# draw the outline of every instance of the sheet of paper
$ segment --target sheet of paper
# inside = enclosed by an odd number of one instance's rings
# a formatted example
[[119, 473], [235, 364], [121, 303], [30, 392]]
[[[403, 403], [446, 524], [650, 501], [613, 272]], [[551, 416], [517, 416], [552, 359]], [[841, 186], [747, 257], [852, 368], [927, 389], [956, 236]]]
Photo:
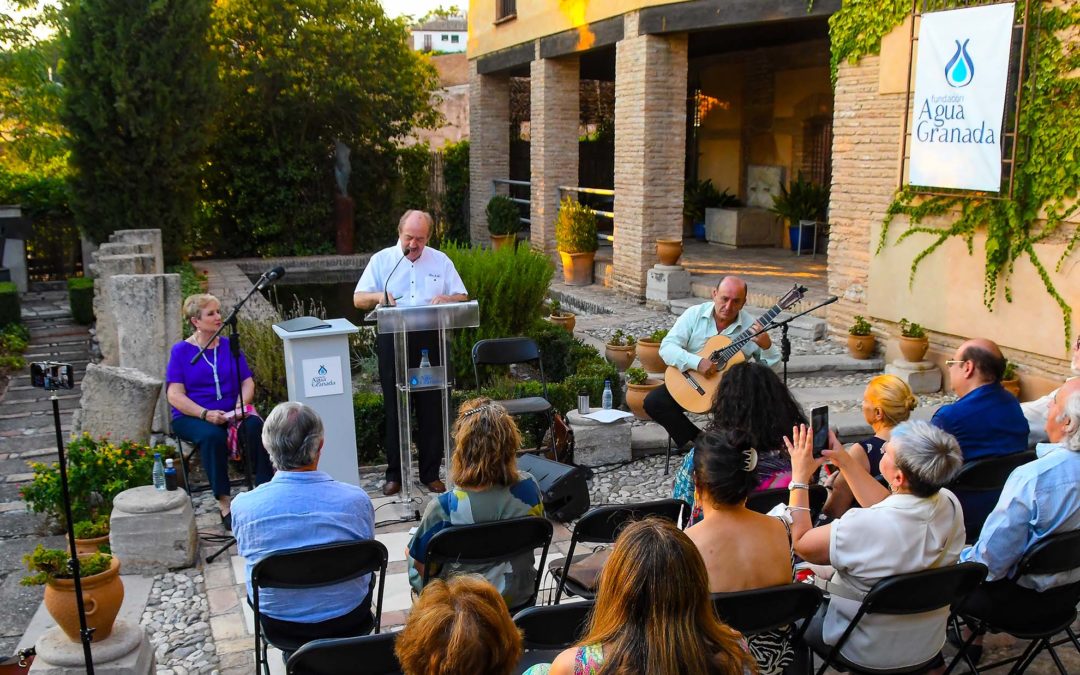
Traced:
[[598, 421], [602, 423], [611, 423], [624, 418], [633, 417], [633, 413], [612, 409], [600, 409], [582, 416], [584, 417]]

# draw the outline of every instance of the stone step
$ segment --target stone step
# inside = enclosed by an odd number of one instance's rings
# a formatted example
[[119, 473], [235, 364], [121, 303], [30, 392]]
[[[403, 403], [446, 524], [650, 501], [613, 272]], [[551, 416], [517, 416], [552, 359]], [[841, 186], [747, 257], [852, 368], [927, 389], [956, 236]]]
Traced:
[[[827, 334], [827, 321], [807, 314], [794, 320], [789, 325], [789, 336], [809, 340], [820, 340], [825, 338]], [[680, 315], [687, 309], [702, 303], [700, 297], [691, 297], [672, 300], [670, 304], [670, 311], [676, 315]], [[756, 317], [765, 313], [768, 309], [746, 305], [745, 309]], [[783, 312], [777, 316], [777, 321], [785, 320], [792, 315], [787, 312]], [[774, 329], [773, 334], [778, 336], [780, 329]]]
[[[48, 400], [50, 396], [49, 392], [29, 385], [29, 370], [18, 373], [14, 382], [22, 382], [17, 386], [9, 386], [4, 395], [3, 403], [28, 402], [40, 400]], [[81, 377], [76, 377], [75, 388], [67, 391], [61, 394], [61, 398], [70, 395], [80, 396]]]
[[[18, 454], [21, 458], [36, 457], [41, 455], [33, 454], [40, 450], [51, 449], [54, 454], [56, 450], [56, 439], [54, 431], [50, 429], [50, 433], [37, 433], [33, 435], [20, 435], [0, 437], [0, 453]], [[71, 431], [67, 430], [65, 434]]]
[[862, 400], [865, 386], [847, 385], [849, 386], [821, 387], [794, 387], [790, 390], [797, 401], [805, 407], [812, 407], [825, 402], [858, 402]]
[[[11, 419], [25, 417], [44, 411], [52, 412], [52, 402], [50, 398], [39, 400], [6, 401], [0, 402], [0, 419]], [[76, 394], [59, 397], [58, 401], [61, 412], [74, 410], [80, 406], [81, 395]]]
[[[861, 360], [855, 359], [846, 354], [829, 354], [825, 355], [793, 355], [788, 364], [788, 375], [816, 375], [832, 373], [871, 372], [881, 372], [885, 366], [883, 358], [876, 358]], [[777, 371], [782, 373], [782, 368], [778, 363]]]
[[31, 345], [23, 354], [24, 359], [28, 361], [51, 360], [67, 361], [64, 357], [69, 357], [73, 360], [85, 362], [89, 360], [89, 349], [85, 341], [81, 343], [70, 343], [63, 345], [53, 344]]

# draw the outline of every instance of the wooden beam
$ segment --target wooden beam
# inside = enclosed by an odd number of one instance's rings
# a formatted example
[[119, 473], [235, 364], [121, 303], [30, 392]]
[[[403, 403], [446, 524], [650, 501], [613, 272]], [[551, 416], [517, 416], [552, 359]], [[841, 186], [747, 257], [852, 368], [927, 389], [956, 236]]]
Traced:
[[794, 21], [828, 16], [840, 9], [841, 0], [815, 0], [812, 11], [806, 12], [806, 0], [694, 0], [687, 2], [650, 7], [640, 10], [639, 34], [658, 34], [707, 30], [712, 28]]

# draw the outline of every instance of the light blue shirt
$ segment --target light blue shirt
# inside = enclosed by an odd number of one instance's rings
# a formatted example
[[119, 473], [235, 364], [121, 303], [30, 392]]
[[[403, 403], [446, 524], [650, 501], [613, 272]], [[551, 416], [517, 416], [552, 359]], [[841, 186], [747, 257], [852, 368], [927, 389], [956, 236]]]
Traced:
[[[684, 371], [696, 369], [702, 357], [697, 354], [704, 346], [707, 341], [718, 334], [714, 313], [714, 303], [710, 301], [689, 308], [680, 316], [661, 343], [659, 354], [665, 363]], [[781, 355], [779, 347], [775, 341], [769, 348], [764, 350], [753, 341], [748, 341], [742, 349], [747, 358], [754, 358], [770, 367], [779, 362]], [[757, 319], [743, 308], [739, 313], [735, 321], [721, 333], [726, 336], [734, 337], [753, 325]]]
[[[988, 581], [1011, 578], [1021, 557], [1038, 542], [1052, 534], [1080, 529], [1080, 453], [1068, 450], [1063, 444], [1040, 443], [1036, 448], [1038, 459], [1016, 468], [1008, 478], [996, 506], [987, 519], [976, 543], [962, 552], [960, 560], [981, 562], [989, 567]], [[1080, 569], [1060, 574], [1027, 576], [1017, 581], [1019, 585], [1039, 591], [1071, 583], [1080, 580]]]
[[[232, 524], [239, 554], [246, 559], [247, 592], [251, 596], [251, 573], [255, 564], [272, 553], [294, 548], [338, 542], [373, 539], [374, 511], [369, 496], [358, 487], [333, 480], [328, 474], [318, 471], [277, 471], [272, 480], [237, 496], [232, 503]], [[260, 588], [260, 611], [273, 618], [300, 623], [314, 623], [340, 617], [358, 607], [369, 594], [371, 574], [335, 585], [309, 589]]]

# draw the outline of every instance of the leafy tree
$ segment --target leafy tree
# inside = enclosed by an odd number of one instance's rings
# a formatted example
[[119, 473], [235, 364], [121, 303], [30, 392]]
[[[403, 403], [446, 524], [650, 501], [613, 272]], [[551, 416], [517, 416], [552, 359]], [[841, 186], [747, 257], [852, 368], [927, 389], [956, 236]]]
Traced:
[[430, 20], [439, 19], [445, 19], [462, 16], [463, 12], [458, 5], [451, 5], [447, 7], [440, 5], [428, 11], [415, 23], [422, 24]]
[[394, 191], [398, 173], [396, 139], [405, 137], [415, 126], [432, 126], [438, 118], [430, 100], [438, 79], [432, 66], [408, 48], [406, 19], [388, 19], [377, 0], [285, 0], [273, 3], [256, 0], [235, 0], [216, 5], [213, 44], [219, 59], [224, 100], [215, 122], [215, 139], [206, 176], [208, 228], [226, 254], [265, 254], [311, 253], [329, 249], [333, 240], [330, 226], [334, 189], [334, 140], [339, 140], [351, 148], [352, 173], [348, 189], [356, 204], [357, 241], [365, 241], [396, 223]]
[[200, 167], [205, 155], [207, 123], [214, 99], [214, 66], [207, 41], [211, 13], [210, 0], [157, 0], [148, 4], [120, 0], [67, 0], [63, 7], [65, 25], [62, 29], [64, 97], [62, 119], [71, 136], [71, 206], [78, 225], [93, 241], [102, 242], [116, 229], [161, 227], [167, 259], [175, 260], [182, 255], [187, 242], [186, 233], [195, 212]]

